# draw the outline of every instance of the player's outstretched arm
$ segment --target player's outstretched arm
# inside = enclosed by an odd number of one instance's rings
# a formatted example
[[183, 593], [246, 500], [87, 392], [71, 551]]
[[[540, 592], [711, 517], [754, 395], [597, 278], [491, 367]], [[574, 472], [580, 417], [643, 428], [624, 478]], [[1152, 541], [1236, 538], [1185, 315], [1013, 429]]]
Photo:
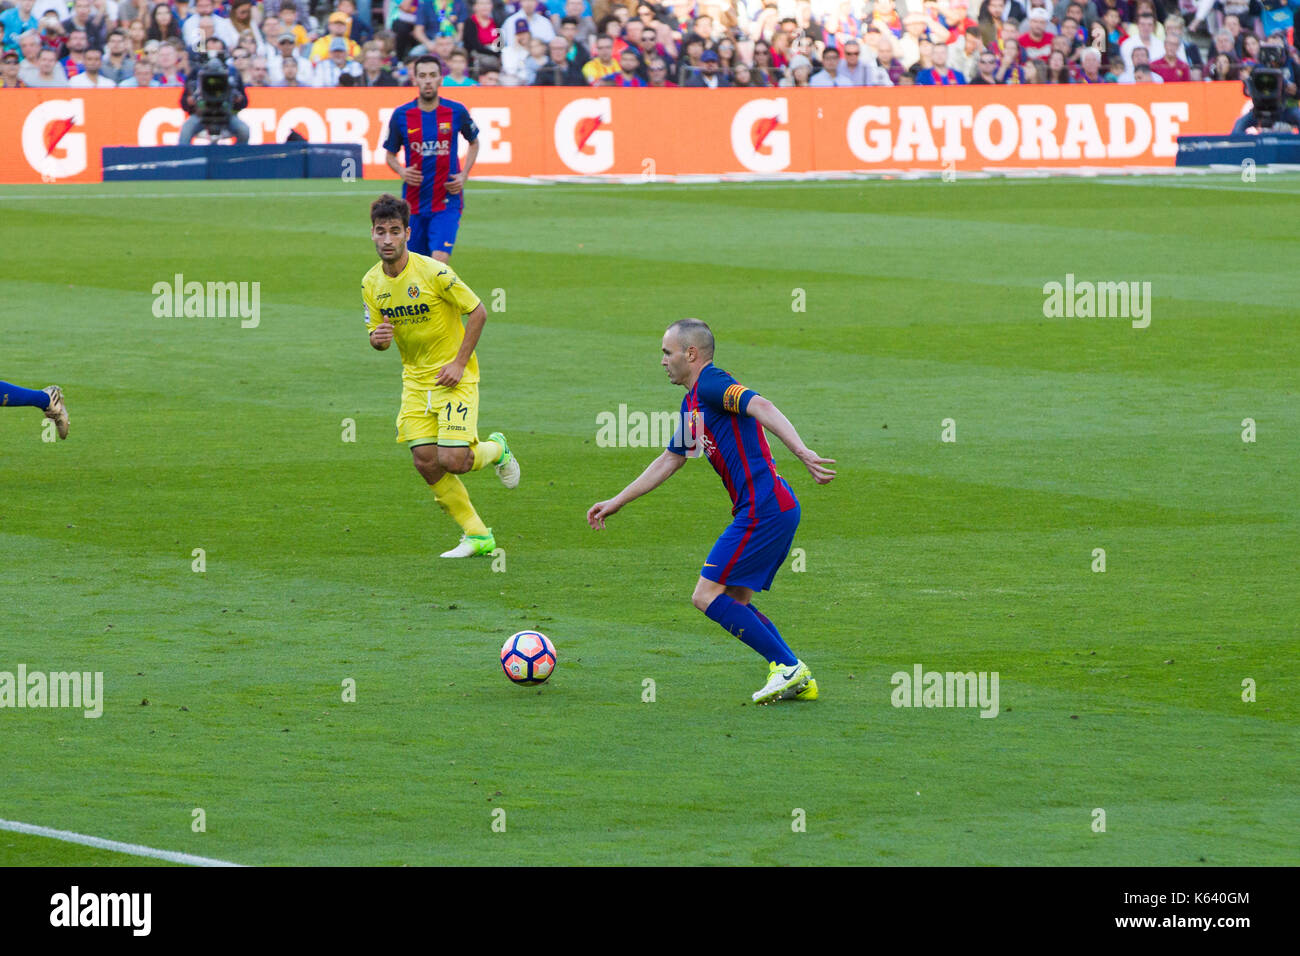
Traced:
[[685, 457], [666, 450], [646, 468], [641, 475], [628, 485], [614, 498], [595, 503], [587, 512], [587, 520], [593, 529], [599, 530], [604, 528], [605, 519], [620, 510], [625, 504], [655, 489], [673, 475], [685, 462]]
[[822, 458], [804, 444], [794, 427], [775, 405], [761, 396], [754, 396], [748, 404], [745, 412], [755, 418], [764, 429], [776, 435], [805, 466], [818, 484], [827, 484], [835, 477], [835, 471], [824, 466], [830, 464], [836, 464], [835, 460]]

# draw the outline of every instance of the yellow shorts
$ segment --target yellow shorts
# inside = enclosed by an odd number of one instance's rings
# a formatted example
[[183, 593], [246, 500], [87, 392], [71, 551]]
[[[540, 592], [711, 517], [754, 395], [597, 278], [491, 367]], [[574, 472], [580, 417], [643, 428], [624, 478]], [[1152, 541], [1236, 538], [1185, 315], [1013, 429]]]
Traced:
[[401, 406], [396, 423], [396, 441], [412, 445], [435, 444], [446, 446], [469, 446], [477, 443], [478, 383], [461, 383], [451, 388], [436, 386], [431, 389], [421, 389], [408, 386], [404, 387]]

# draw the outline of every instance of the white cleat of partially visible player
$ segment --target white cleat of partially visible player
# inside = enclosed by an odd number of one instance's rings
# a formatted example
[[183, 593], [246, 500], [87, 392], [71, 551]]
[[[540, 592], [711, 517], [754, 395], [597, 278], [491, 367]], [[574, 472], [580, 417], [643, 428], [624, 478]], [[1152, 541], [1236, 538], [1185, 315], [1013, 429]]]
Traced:
[[793, 665], [779, 665], [775, 663], [770, 664], [768, 681], [763, 688], [753, 694], [753, 702], [766, 705], [777, 700], [793, 698], [808, 685], [811, 678], [810, 669], [800, 660]]
[[508, 489], [512, 489], [518, 486], [520, 478], [520, 467], [517, 460], [509, 448], [504, 435], [499, 432], [494, 432], [489, 436], [489, 440], [498, 442], [503, 449], [501, 457], [495, 464], [495, 471], [504, 486]]
[[58, 386], [50, 386], [42, 390], [49, 394], [50, 402], [45, 412], [45, 416], [55, 422], [59, 439], [67, 439], [69, 431], [69, 417], [63, 401], [61, 390]]

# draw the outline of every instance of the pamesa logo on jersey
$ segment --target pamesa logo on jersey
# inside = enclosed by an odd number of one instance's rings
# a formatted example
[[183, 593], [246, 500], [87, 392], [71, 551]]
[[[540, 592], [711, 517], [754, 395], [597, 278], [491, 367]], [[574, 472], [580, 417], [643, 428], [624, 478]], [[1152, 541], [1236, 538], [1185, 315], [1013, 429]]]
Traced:
[[380, 308], [380, 314], [384, 319], [393, 320], [404, 318], [405, 322], [394, 322], [394, 324], [405, 324], [419, 317], [430, 313], [430, 306], [426, 303], [419, 303], [407, 306], [398, 306], [390, 308]]

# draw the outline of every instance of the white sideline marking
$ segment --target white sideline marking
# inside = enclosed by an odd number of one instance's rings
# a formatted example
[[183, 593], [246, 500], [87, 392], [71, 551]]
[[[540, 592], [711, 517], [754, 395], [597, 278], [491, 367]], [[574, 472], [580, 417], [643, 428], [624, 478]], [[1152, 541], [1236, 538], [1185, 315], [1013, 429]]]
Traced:
[[0, 819], [0, 829], [74, 843], [125, 854], [147, 857], [186, 865], [210, 867], [238, 867], [242, 864], [202, 857], [180, 852], [163, 850], [45, 827]]

